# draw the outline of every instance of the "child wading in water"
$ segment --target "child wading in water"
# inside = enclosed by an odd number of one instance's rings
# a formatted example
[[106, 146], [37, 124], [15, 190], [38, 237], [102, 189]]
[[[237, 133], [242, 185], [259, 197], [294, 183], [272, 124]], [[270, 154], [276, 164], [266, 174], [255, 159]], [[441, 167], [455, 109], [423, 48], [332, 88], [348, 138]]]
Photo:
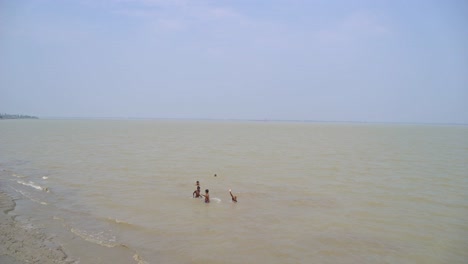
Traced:
[[200, 190], [200, 186], [197, 186], [197, 188], [193, 193], [193, 197], [196, 198], [200, 198], [201, 197]]
[[233, 202], [237, 202], [237, 196], [233, 196], [232, 191], [231, 193], [231, 189], [229, 189], [229, 192], [231, 196]]
[[199, 194], [205, 198], [205, 203], [209, 203], [210, 202], [209, 195], [209, 191], [207, 188], [205, 191], [205, 195]]

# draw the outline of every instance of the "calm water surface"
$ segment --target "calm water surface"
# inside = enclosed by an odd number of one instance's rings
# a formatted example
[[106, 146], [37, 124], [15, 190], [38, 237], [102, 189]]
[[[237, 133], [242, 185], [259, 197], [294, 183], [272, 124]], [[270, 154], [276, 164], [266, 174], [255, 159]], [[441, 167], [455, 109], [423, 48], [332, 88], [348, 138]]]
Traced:
[[[0, 188], [16, 198], [17, 207], [14, 212], [17, 220], [48, 232], [61, 242], [64, 249], [82, 263], [368, 263], [468, 263], [468, 126], [456, 126], [242, 122], [107, 120], [0, 120]], [[202, 190], [210, 189], [211, 204], [192, 198], [196, 180], [200, 181]], [[238, 200], [237, 204], [231, 203], [228, 191], [231, 187]]]

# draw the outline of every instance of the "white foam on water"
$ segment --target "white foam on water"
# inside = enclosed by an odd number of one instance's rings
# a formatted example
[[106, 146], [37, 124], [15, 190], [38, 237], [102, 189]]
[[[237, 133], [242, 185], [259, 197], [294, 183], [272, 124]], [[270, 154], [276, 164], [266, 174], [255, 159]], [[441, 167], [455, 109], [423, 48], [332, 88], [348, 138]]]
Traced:
[[222, 200], [220, 198], [214, 197], [215, 198], [211, 198], [211, 200], [217, 203], [221, 203]]
[[130, 223], [119, 219], [108, 217], [107, 220], [108, 221], [118, 224], [127, 225], [131, 225], [129, 226], [134, 225]]
[[45, 191], [49, 192], [48, 188], [40, 186], [31, 181], [26, 182], [22, 180], [18, 180], [17, 183], [27, 186], [31, 187], [38, 190]]
[[58, 220], [63, 222], [64, 220], [64, 219], [57, 216], [53, 216], [54, 221], [55, 220]]
[[137, 261], [138, 264], [148, 264], [148, 262], [147, 262], [141, 258], [141, 256], [137, 253], [135, 253], [133, 257], [134, 260]]
[[130, 225], [132, 224], [125, 221], [117, 219], [114, 219], [115, 222], [119, 224], [126, 224]]
[[42, 205], [48, 205], [47, 203], [36, 199], [32, 197], [26, 192], [24, 192], [20, 190], [18, 190], [10, 186], [12, 189], [19, 193], [23, 196], [36, 203], [38, 203]]
[[47, 176], [43, 176], [42, 179], [47, 180], [49, 178]]
[[115, 236], [108, 237], [102, 232], [93, 233], [82, 230], [75, 228], [71, 228], [70, 231], [74, 234], [89, 242], [90, 242], [103, 246], [110, 248], [111, 248], [115, 247], [120, 245], [115, 243], [116, 239]]
[[138, 253], [138, 252], [132, 249], [126, 245], [117, 243], [116, 237], [107, 233], [102, 231], [100, 232], [91, 232], [80, 229], [74, 228], [72, 227], [70, 230], [72, 233], [80, 237], [86, 241], [106, 247], [110, 248], [121, 247], [125, 248], [134, 252], [133, 259], [139, 264], [148, 264]]

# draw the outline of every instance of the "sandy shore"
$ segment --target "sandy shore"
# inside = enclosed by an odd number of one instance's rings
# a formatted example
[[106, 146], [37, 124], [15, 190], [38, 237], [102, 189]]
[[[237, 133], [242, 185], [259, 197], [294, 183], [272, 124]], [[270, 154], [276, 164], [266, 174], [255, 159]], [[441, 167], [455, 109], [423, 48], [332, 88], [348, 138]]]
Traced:
[[39, 229], [27, 226], [24, 226], [20, 223], [14, 220], [14, 215], [15, 201], [0, 189], [0, 263], [5, 264], [41, 263], [53, 263], [57, 264], [64, 263], [73, 263], [75, 261], [68, 258], [61, 246], [56, 243], [52, 237], [42, 233]]

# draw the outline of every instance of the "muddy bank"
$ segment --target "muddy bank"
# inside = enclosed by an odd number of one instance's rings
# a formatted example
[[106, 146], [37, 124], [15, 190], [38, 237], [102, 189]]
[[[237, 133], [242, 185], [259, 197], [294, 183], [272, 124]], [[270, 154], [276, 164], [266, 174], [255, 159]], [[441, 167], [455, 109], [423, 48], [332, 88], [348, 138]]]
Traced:
[[12, 213], [15, 207], [15, 203], [13, 199], [0, 189], [0, 262], [7, 264], [38, 263], [52, 263], [56, 264], [67, 263], [71, 263], [76, 262], [69, 258], [67, 254], [58, 243], [55, 242], [52, 236], [47, 235], [36, 228], [28, 226], [14, 220], [14, 213]]

